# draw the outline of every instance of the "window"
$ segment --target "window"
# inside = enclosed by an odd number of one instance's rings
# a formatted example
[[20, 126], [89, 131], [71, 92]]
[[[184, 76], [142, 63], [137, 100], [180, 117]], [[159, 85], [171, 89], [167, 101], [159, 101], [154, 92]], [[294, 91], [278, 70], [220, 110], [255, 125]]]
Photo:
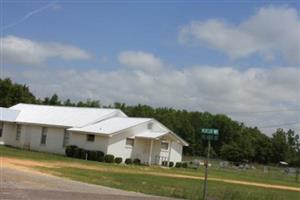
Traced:
[[47, 136], [48, 128], [46, 127], [42, 127], [41, 137], [41, 141], [40, 144], [42, 145], [46, 145]]
[[153, 127], [153, 123], [151, 121], [150, 123], [148, 123], [147, 127], [150, 131]]
[[134, 146], [134, 139], [130, 138], [126, 138], [126, 145], [128, 146], [132, 146], [130, 147]]
[[168, 150], [169, 146], [169, 143], [167, 142], [161, 142], [161, 149], [164, 150]]
[[66, 128], [64, 131], [63, 143], [63, 147], [67, 146], [69, 143], [70, 138], [70, 134], [71, 133], [67, 132]]
[[3, 127], [3, 122], [0, 122], [0, 137], [2, 137]]
[[16, 141], [19, 141], [21, 136], [21, 131], [22, 127], [19, 123], [17, 126], [16, 135]]
[[86, 140], [89, 142], [94, 142], [95, 140], [95, 135], [89, 134], [88, 133]]

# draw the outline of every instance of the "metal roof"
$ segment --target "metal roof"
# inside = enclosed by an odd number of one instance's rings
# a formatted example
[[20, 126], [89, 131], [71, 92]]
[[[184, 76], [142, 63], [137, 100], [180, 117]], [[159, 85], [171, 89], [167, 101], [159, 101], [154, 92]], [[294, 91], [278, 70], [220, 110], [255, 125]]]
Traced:
[[0, 107], [0, 121], [11, 122], [15, 122], [15, 119], [16, 121], [18, 114], [19, 116], [20, 111], [15, 110], [7, 108], [4, 108]]
[[9, 108], [15, 110], [21, 111], [20, 112], [15, 121], [21, 123], [28, 123], [45, 125], [49, 125], [69, 127], [81, 127], [93, 123], [97, 122], [104, 119], [116, 116], [121, 116], [126, 117], [126, 115], [121, 111], [117, 109], [90, 108], [56, 106], [37, 105], [27, 104], [18, 104]]
[[143, 123], [153, 120], [149, 118], [139, 118], [119, 117], [112, 117], [114, 118], [107, 119], [91, 125], [86, 126], [79, 128], [71, 128], [67, 130], [71, 131], [82, 132], [91, 133], [95, 133], [108, 135], [119, 132], [120, 131]]
[[131, 118], [126, 116], [121, 110], [117, 109], [89, 108], [57, 106], [39, 105], [27, 104], [18, 104], [9, 108], [0, 108], [0, 121], [4, 121], [22, 123], [35, 124], [49, 126], [60, 126], [70, 128], [67, 130], [85, 133], [91, 133], [109, 135], [115, 134], [134, 126], [151, 121], [158, 124], [161, 128], [162, 132], [147, 129], [147, 128], [135, 137], [154, 138], [162, 137], [162, 135], [169, 134], [173, 136], [183, 143], [183, 145], [188, 146], [187, 142], [171, 131], [165, 126], [154, 119], [148, 118]]
[[163, 136], [169, 133], [169, 131], [160, 132], [150, 131], [152, 130], [149, 130], [145, 131], [134, 136], [137, 137], [142, 138], [146, 138], [155, 139]]

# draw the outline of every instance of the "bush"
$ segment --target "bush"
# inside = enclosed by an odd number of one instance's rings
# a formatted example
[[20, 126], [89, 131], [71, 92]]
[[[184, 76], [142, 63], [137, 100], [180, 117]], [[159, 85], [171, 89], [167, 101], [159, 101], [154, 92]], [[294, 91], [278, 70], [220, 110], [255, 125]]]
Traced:
[[125, 164], [132, 164], [133, 163], [131, 158], [127, 158], [125, 161]]
[[114, 161], [114, 155], [108, 154], [104, 156], [104, 161], [108, 163], [113, 163]]
[[96, 151], [97, 156], [96, 154], [97, 157], [97, 161], [102, 162], [104, 161], [104, 152], [100, 151]]
[[122, 163], [122, 158], [120, 157], [116, 157], [114, 161], [114, 162], [118, 164]]
[[182, 167], [185, 168], [189, 167], [188, 166], [188, 163], [184, 162], [183, 164], [182, 162]]
[[162, 166], [168, 166], [168, 162], [166, 161], [162, 161]]
[[88, 160], [97, 161], [97, 152], [95, 151], [86, 151], [88, 154]]
[[74, 152], [77, 147], [78, 149], [78, 147], [74, 145], [69, 145], [71, 146], [66, 146], [65, 151], [65, 155], [68, 157], [74, 157]]
[[136, 165], [140, 165], [141, 164], [141, 160], [137, 158], [133, 160], [133, 163]]
[[177, 162], [175, 165], [176, 168], [178, 168], [182, 167], [182, 163], [181, 162]]
[[172, 162], [169, 162], [169, 167], [173, 167], [174, 166], [174, 162], [170, 161]]
[[86, 155], [86, 151], [83, 149], [79, 148], [75, 148], [74, 151], [74, 156], [73, 157], [81, 159], [85, 159]]

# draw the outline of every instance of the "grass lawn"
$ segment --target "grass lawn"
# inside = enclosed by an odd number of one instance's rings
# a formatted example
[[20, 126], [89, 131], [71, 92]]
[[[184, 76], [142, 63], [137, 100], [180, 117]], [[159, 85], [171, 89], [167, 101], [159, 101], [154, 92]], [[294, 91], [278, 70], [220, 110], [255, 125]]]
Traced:
[[[28, 151], [0, 146], [0, 156], [15, 158], [32, 160], [49, 163], [60, 163], [60, 167], [33, 167], [36, 169], [45, 172], [75, 180], [127, 190], [162, 196], [167, 196], [192, 199], [201, 199], [202, 195], [202, 187], [203, 181], [183, 178], [165, 177], [148, 173], [178, 174], [196, 176], [203, 176], [203, 169], [196, 170], [190, 169], [180, 169], [174, 168], [170, 169], [166, 169], [158, 167], [134, 166], [112, 164], [87, 161], [69, 158], [62, 156]], [[269, 189], [252, 186], [247, 186], [214, 181], [209, 181], [208, 195], [211, 199], [218, 200], [253, 200], [257, 199], [268, 200], [296, 200], [300, 199], [300, 193], [284, 190]], [[285, 176], [277, 169], [272, 171], [268, 174], [264, 174], [261, 170], [238, 171], [230, 169], [226, 169], [210, 168], [209, 177], [222, 178], [273, 184], [278, 184], [287, 186], [300, 187], [300, 183], [296, 183], [293, 177]], [[70, 164], [81, 164], [94, 168], [90, 169], [76, 167], [71, 167], [67, 165]]]

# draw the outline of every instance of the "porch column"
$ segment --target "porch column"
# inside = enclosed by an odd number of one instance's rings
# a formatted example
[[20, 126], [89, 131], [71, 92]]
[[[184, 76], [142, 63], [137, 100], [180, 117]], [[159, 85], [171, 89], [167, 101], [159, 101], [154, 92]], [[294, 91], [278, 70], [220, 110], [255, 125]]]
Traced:
[[153, 149], [153, 141], [151, 138], [150, 143], [150, 148], [149, 155], [148, 164], [151, 165], [152, 149]]
[[168, 157], [168, 164], [169, 164], [171, 156], [171, 152], [172, 148], [171, 150], [172, 146], [172, 141], [170, 141], [170, 143], [168, 144], [170, 144], [169, 148]]

